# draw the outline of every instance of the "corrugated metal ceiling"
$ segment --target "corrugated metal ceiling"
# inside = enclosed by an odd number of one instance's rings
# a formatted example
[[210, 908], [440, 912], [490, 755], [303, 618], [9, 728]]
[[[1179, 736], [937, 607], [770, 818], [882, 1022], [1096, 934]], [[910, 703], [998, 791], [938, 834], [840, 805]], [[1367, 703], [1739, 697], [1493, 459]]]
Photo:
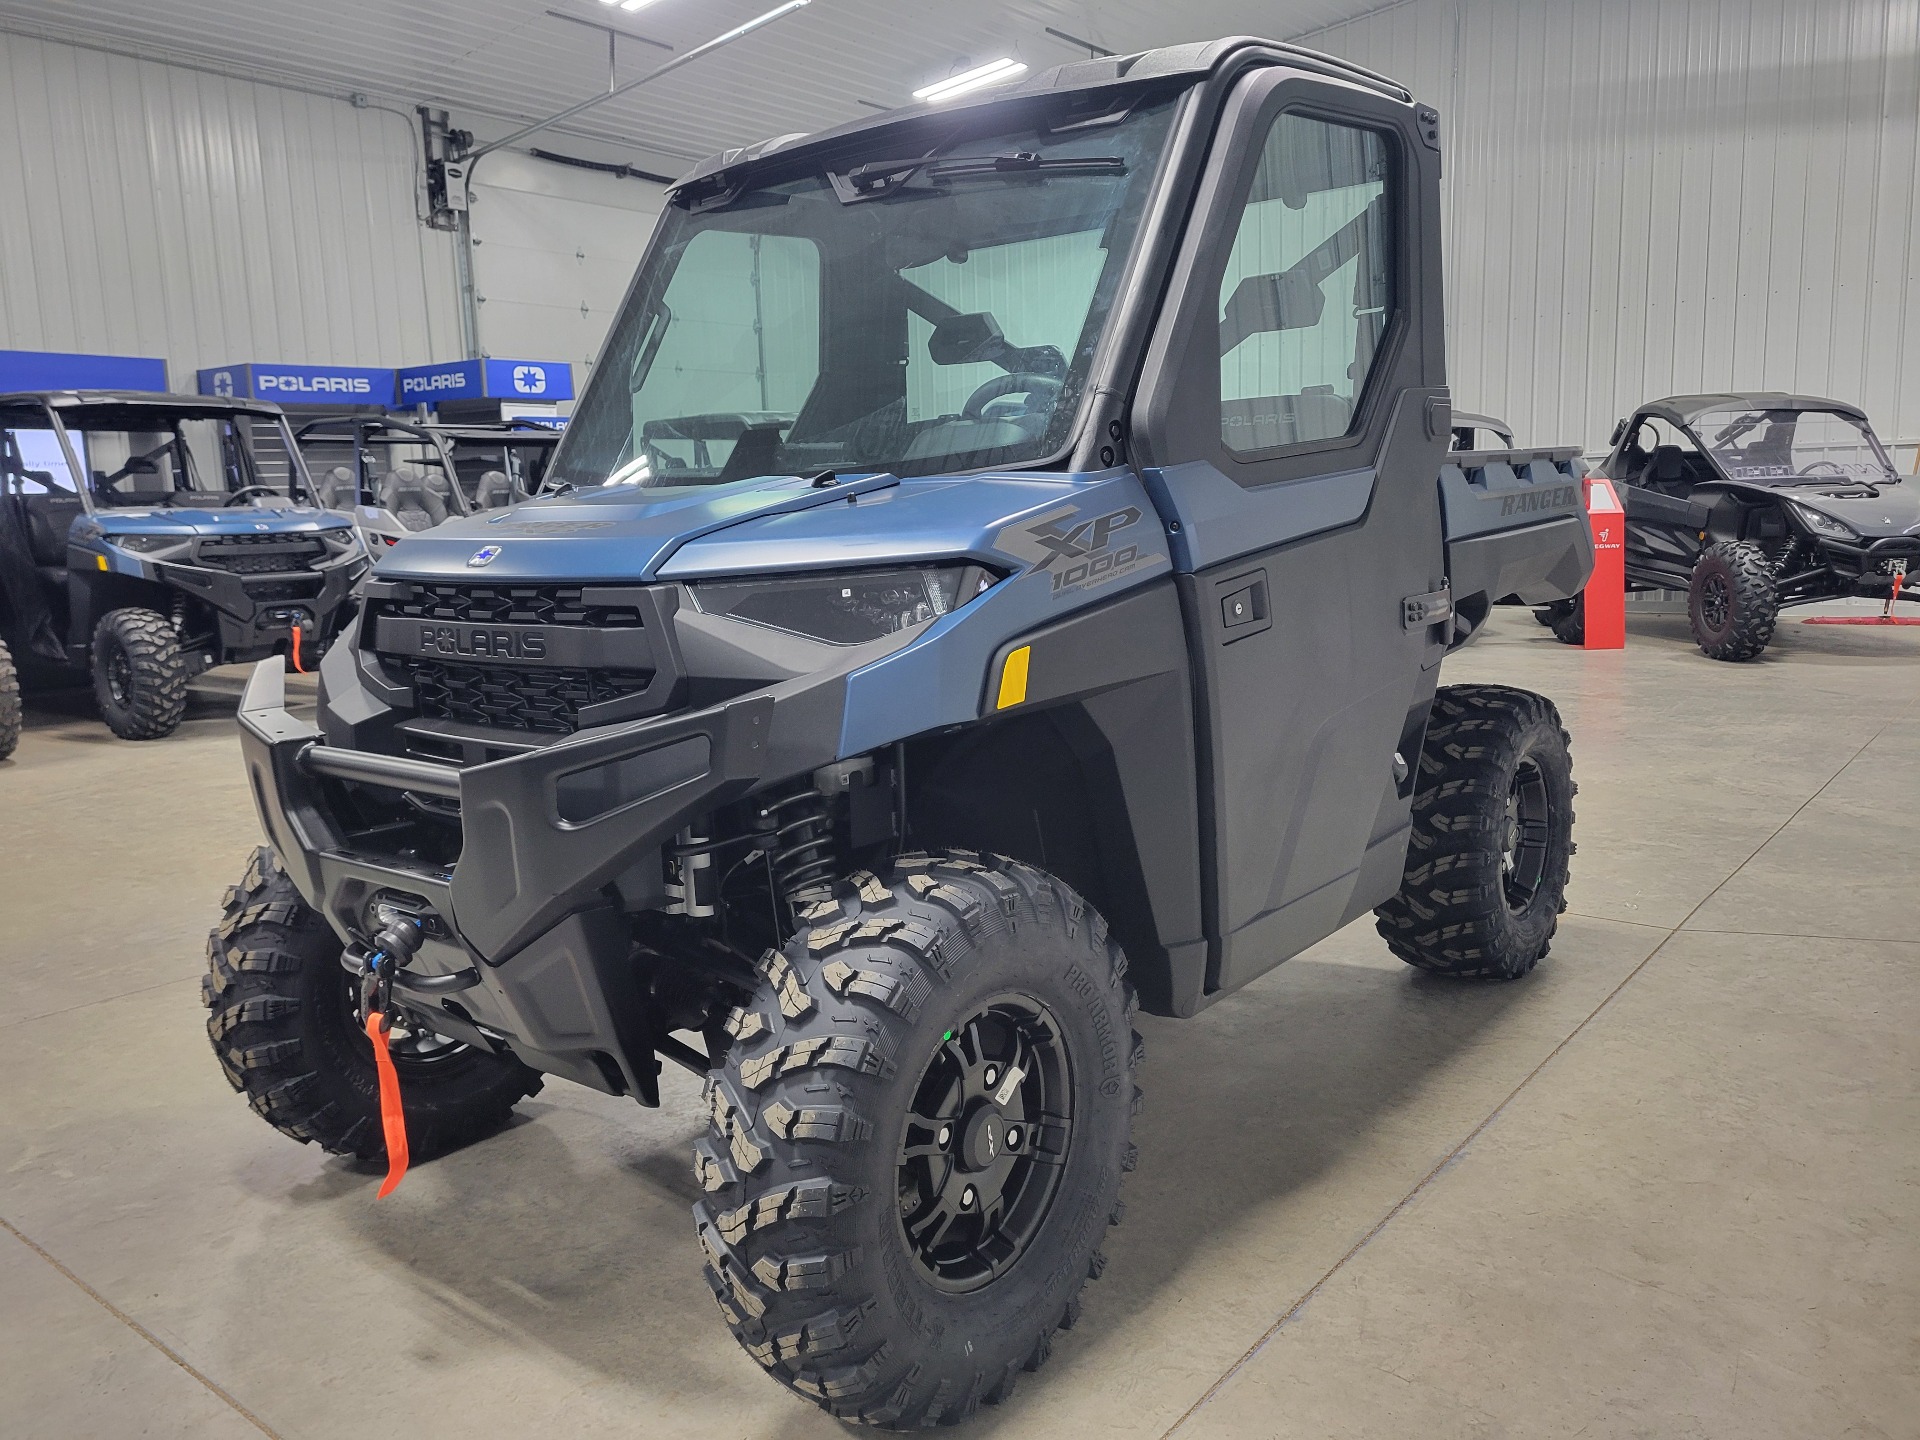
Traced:
[[[562, 16], [617, 27], [639, 38], [619, 41], [617, 75], [626, 80], [770, 8], [775, 0], [661, 0], [632, 15], [594, 0], [331, 0], [326, 5], [276, 0], [86, 0], [0, 0], [0, 28], [202, 65], [251, 78], [277, 79], [339, 95], [359, 91], [383, 101], [445, 105], [457, 124], [487, 131], [486, 121], [535, 119], [608, 87], [608, 37]], [[1381, 7], [1378, 0], [1119, 0], [815, 0], [808, 8], [715, 55], [583, 115], [568, 132], [681, 163], [770, 134], [817, 129], [849, 118], [868, 106], [891, 108], [927, 82], [1007, 54], [1039, 69], [1088, 54], [1050, 29], [1118, 52], [1238, 33], [1288, 36]]]

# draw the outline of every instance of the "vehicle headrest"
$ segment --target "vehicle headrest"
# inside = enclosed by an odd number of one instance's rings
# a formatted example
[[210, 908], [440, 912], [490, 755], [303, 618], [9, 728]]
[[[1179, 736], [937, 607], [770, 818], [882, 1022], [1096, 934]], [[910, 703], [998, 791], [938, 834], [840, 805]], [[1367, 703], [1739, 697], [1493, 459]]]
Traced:
[[1656, 447], [1651, 458], [1649, 469], [1649, 478], [1656, 481], [1669, 482], [1680, 481], [1686, 479], [1686, 467], [1684, 453], [1678, 446], [1669, 444]]
[[313, 481], [317, 499], [322, 507], [328, 509], [347, 509], [358, 503], [353, 471], [347, 466], [337, 466], [315, 476]]
[[479, 475], [475, 491], [475, 502], [478, 508], [485, 509], [499, 508], [510, 504], [513, 499], [512, 485], [506, 472], [490, 468]]
[[402, 462], [394, 466], [382, 480], [377, 493], [380, 507], [393, 513], [409, 530], [422, 530], [443, 522], [450, 516], [444, 496], [431, 484], [431, 478], [418, 466]]

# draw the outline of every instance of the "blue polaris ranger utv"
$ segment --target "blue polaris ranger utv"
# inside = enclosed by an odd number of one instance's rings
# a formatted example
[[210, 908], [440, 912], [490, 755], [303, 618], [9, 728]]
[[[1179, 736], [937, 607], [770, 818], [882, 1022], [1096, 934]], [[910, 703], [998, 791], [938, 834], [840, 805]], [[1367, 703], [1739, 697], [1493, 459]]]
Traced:
[[90, 671], [101, 715], [117, 736], [137, 740], [167, 736], [180, 722], [191, 677], [212, 666], [282, 654], [301, 664], [313, 663], [347, 617], [345, 601], [369, 564], [350, 520], [318, 510], [282, 411], [268, 403], [165, 394], [83, 391], [0, 395], [0, 635], [19, 663], [50, 672]]
[[338, 1153], [392, 1160], [375, 1070], [390, 1058], [413, 1154], [473, 1140], [551, 1075], [655, 1105], [663, 1060], [702, 1074], [711, 1122], [693, 1157], [705, 1269], [728, 1327], [774, 1378], [844, 1418], [900, 1428], [956, 1421], [1005, 1396], [1074, 1318], [1119, 1207], [1143, 1057], [1134, 1008], [1189, 1017], [1369, 911], [1394, 954], [1443, 975], [1511, 981], [1548, 952], [1573, 852], [1569, 741], [1549, 700], [1502, 686], [1436, 687], [1442, 661], [1509, 595], [1534, 604], [1578, 593], [1592, 566], [1573, 452], [1453, 452], [1442, 334], [1438, 118], [1390, 81], [1313, 52], [1241, 38], [1069, 65], [1000, 91], [723, 153], [677, 185], [537, 500], [402, 541], [379, 560], [356, 622], [323, 661], [317, 728], [285, 710], [280, 664], [258, 668], [241, 707], [245, 761], [267, 836], [210, 939], [209, 1033], [229, 1080], [274, 1127]]

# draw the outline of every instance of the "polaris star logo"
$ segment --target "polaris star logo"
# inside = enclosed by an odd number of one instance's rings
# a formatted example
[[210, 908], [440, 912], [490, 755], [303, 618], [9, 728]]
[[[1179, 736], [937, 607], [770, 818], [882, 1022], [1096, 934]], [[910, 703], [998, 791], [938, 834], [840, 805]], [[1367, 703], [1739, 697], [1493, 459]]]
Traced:
[[502, 552], [502, 547], [497, 545], [488, 545], [475, 552], [466, 564], [471, 568], [483, 567], [493, 562]]
[[534, 365], [519, 365], [514, 368], [512, 374], [512, 382], [516, 391], [521, 394], [543, 394], [547, 388], [545, 372], [541, 367]]
[[213, 393], [216, 397], [225, 398], [233, 398], [235, 393], [233, 377], [230, 371], [222, 370], [216, 372], [213, 377]]

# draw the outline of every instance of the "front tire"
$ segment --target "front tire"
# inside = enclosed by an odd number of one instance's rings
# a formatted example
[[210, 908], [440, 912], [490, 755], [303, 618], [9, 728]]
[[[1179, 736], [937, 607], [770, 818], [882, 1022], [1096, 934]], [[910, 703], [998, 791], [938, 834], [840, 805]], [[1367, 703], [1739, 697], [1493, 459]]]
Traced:
[[0, 761], [8, 760], [17, 746], [22, 723], [22, 703], [17, 672], [12, 657], [4, 642], [0, 642]]
[[[222, 922], [208, 937], [208, 972], [201, 982], [209, 1039], [229, 1083], [270, 1125], [302, 1143], [317, 1142], [328, 1152], [381, 1162], [386, 1154], [373, 1049], [354, 1021], [354, 980], [341, 963], [342, 944], [323, 918], [307, 904], [270, 849], [258, 848], [240, 884], [227, 891]], [[491, 1134], [507, 1122], [517, 1101], [541, 1089], [541, 1076], [514, 1059], [474, 1050], [396, 1021], [390, 1042], [399, 1079], [410, 1153], [419, 1159]]]
[[733, 1043], [707, 1088], [712, 1125], [695, 1150], [696, 1176], [708, 1196], [693, 1209], [711, 1286], [734, 1337], [781, 1383], [843, 1419], [900, 1429], [955, 1422], [1011, 1394], [1018, 1374], [1046, 1360], [1054, 1333], [1076, 1321], [1084, 1281], [1101, 1273], [1104, 1229], [1120, 1219], [1119, 1178], [1135, 1163], [1130, 1131], [1142, 1050], [1123, 958], [1100, 917], [1063, 883], [1020, 863], [959, 853], [904, 858], [885, 879], [857, 873], [803, 913], [801, 931], [765, 960], [758, 995], [729, 1019]]
[[1413, 827], [1400, 892], [1375, 911], [1378, 931], [1396, 956], [1417, 968], [1454, 977], [1509, 980], [1525, 975], [1546, 954], [1563, 910], [1572, 846], [1574, 786], [1567, 734], [1551, 701], [1533, 693], [1501, 686], [1471, 685], [1439, 689], [1424, 744], [1413, 807]]
[[161, 738], [175, 731], [185, 711], [189, 674], [171, 623], [154, 610], [127, 608], [108, 612], [99, 622], [92, 637], [91, 662], [94, 692], [103, 718], [114, 734], [129, 741]]
[[1712, 659], [1734, 662], [1744, 661], [1759, 655], [1768, 645], [1777, 620], [1778, 596], [1772, 564], [1760, 546], [1744, 540], [1709, 544], [1695, 564], [1689, 589], [1688, 617], [1692, 635], [1702, 652]]

